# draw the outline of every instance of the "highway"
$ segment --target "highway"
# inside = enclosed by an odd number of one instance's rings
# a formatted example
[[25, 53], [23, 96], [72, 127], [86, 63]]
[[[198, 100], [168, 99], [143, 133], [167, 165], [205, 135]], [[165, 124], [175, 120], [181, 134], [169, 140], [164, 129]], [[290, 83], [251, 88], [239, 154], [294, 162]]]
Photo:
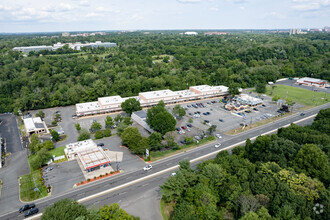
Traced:
[[[72, 191], [54, 196], [47, 197], [34, 202], [41, 212], [48, 206], [61, 199], [68, 198], [76, 200], [81, 203], [88, 206], [99, 206], [120, 201], [126, 198], [136, 195], [153, 188], [155, 189], [167, 179], [173, 170], [177, 169], [179, 162], [186, 159], [191, 160], [192, 165], [193, 165], [203, 160], [205, 160], [215, 157], [218, 152], [240, 145], [244, 145], [246, 139], [248, 138], [253, 139], [260, 135], [265, 134], [275, 133], [279, 127], [287, 126], [291, 123], [298, 122], [303, 124], [310, 123], [320, 109], [330, 108], [330, 103], [326, 104], [303, 112], [306, 114], [301, 117], [299, 113], [280, 119], [279, 120], [233, 136], [224, 137], [221, 141], [222, 145], [221, 148], [214, 148], [214, 142], [201, 147], [174, 155], [152, 163], [153, 169], [149, 171], [143, 171], [141, 166], [134, 171], [130, 172], [124, 172], [107, 179], [101, 181], [97, 181], [74, 189]], [[23, 214], [19, 214], [18, 211], [11, 211], [0, 215], [0, 219], [22, 219], [24, 218]], [[39, 215], [29, 219], [33, 219], [38, 218]]]

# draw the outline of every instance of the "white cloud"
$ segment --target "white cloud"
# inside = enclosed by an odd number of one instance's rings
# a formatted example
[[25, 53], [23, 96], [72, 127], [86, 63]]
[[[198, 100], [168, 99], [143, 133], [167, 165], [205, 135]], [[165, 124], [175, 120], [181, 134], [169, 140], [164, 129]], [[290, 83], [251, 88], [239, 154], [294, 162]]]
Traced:
[[58, 6], [59, 11], [70, 11], [74, 9], [72, 5], [64, 3], [60, 3], [59, 8]]
[[296, 10], [303, 11], [308, 11], [319, 10], [325, 7], [329, 7], [330, 5], [330, 0], [292, 0], [293, 4], [292, 8]]
[[177, 0], [178, 2], [183, 3], [196, 3], [202, 1], [200, 0]]
[[90, 18], [103, 16], [101, 14], [93, 12], [91, 12], [86, 15], [86, 16]]
[[212, 7], [210, 8], [209, 9], [209, 10], [214, 11], [218, 11], [219, 10], [218, 7]]
[[90, 6], [89, 2], [86, 0], [82, 0], [84, 1], [80, 1], [79, 4], [81, 6], [86, 7]]

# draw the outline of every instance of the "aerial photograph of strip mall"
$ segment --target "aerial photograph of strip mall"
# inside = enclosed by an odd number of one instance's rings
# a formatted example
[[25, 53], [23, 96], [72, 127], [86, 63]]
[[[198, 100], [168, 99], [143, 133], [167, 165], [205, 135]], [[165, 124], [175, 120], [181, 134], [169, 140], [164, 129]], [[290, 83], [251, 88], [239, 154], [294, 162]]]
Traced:
[[0, 1], [0, 220], [32, 219], [51, 220], [138, 220], [173, 220], [210, 219], [245, 220], [330, 219], [330, 28], [330, 2], [318, 0], [264, 2], [259, 0], [233, 1], [176, 0], [162, 1], [77, 0], [57, 1], [46, 0], [20, 1]]

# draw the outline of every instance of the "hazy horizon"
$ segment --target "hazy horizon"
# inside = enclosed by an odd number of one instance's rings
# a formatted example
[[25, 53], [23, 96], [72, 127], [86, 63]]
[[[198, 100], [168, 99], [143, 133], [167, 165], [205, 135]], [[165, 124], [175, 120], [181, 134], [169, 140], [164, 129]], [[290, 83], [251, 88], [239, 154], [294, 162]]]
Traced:
[[165, 1], [157, 0], [69, 0], [56, 2], [49, 0], [34, 0], [30, 1], [22, 0], [10, 1], [0, 0], [0, 33], [7, 33], [63, 32], [91, 31], [102, 30], [108, 31], [125, 30], [238, 30], [278, 29], [305, 28], [322, 28], [329, 25], [330, 17], [330, 0], [280, 0], [276, 1], [266, 0], [169, 0]]

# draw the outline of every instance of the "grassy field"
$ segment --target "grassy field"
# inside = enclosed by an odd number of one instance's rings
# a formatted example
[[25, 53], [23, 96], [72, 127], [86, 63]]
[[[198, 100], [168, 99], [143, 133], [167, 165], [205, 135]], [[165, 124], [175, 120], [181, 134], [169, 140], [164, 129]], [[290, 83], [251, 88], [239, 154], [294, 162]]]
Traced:
[[171, 60], [175, 57], [171, 55], [167, 55], [165, 54], [163, 55], [158, 55], [152, 56], [153, 61], [154, 63], [158, 63], [163, 62], [164, 57], [168, 56], [170, 61]]
[[[282, 99], [291, 98], [293, 102], [294, 102], [307, 106], [312, 106], [321, 105], [329, 102], [330, 98], [330, 94], [322, 92], [315, 92], [300, 88], [283, 85], [276, 85], [271, 96], [279, 95]], [[270, 95], [272, 90], [271, 87], [267, 87], [267, 95]]]
[[206, 144], [210, 142], [212, 142], [216, 139], [214, 136], [210, 136], [202, 140], [200, 140], [198, 144], [195, 142], [191, 144], [180, 146], [180, 149], [178, 150], [173, 150], [173, 149], [165, 151], [157, 151], [155, 152], [151, 151], [151, 161], [155, 161], [165, 157], [179, 153], [184, 151], [189, 150], [202, 145]]
[[41, 169], [34, 171], [30, 174], [27, 174], [20, 177], [20, 199], [24, 202], [26, 202], [36, 200], [44, 197], [48, 195], [47, 190], [47, 189], [43, 183]]
[[65, 155], [64, 150], [66, 146], [61, 146], [63, 147], [56, 148], [52, 150], [49, 151], [51, 155], [55, 155], [55, 157], [63, 155]]

